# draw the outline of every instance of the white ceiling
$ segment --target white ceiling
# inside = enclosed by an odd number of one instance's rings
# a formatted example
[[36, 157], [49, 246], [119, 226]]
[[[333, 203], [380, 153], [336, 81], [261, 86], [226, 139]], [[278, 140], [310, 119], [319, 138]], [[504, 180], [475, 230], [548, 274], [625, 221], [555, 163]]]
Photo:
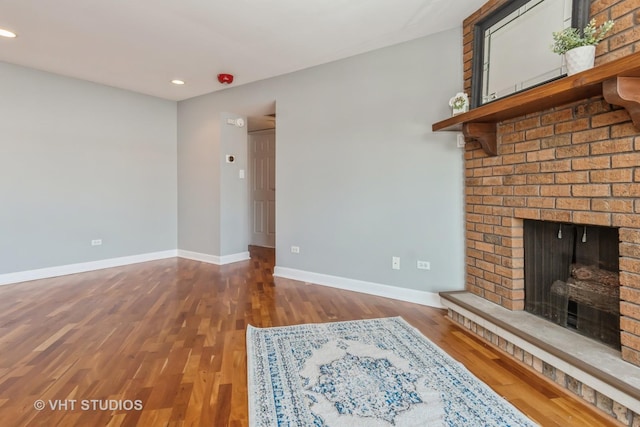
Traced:
[[[19, 36], [13, 40], [0, 37], [0, 60], [172, 100], [180, 100], [223, 89], [216, 79], [218, 72], [235, 74], [234, 86], [299, 70], [460, 26], [463, 20], [481, 6], [486, 0], [143, 0], [0, 0], [0, 27], [16, 32]], [[169, 83], [172, 78], [187, 81], [183, 87]]]

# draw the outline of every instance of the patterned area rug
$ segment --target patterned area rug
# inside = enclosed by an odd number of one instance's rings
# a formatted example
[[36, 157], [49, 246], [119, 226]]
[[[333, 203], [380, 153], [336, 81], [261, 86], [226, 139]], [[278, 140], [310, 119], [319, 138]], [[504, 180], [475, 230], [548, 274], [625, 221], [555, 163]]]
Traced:
[[450, 357], [400, 317], [391, 318], [267, 328], [248, 327], [247, 336], [250, 427], [279, 426], [302, 427], [313, 426], [364, 426], [368, 427], [399, 426], [534, 426], [535, 424], [474, 376], [461, 364]]

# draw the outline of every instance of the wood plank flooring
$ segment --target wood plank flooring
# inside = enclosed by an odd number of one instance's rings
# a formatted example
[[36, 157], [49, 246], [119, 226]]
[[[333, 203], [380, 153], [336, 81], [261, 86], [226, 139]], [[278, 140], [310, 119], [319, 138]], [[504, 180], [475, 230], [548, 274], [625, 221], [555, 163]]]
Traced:
[[[247, 324], [262, 327], [395, 316], [401, 316], [542, 426], [593, 426], [618, 425], [541, 376], [519, 365], [507, 356], [477, 339], [447, 319], [443, 310], [326, 287], [272, 278], [274, 255], [272, 250], [251, 247], [252, 260], [224, 266], [217, 266], [176, 258], [0, 287], [0, 426], [248, 426], [245, 333]], [[102, 410], [99, 405], [110, 405], [110, 400], [124, 406], [140, 402], [141, 410], [119, 408]], [[39, 411], [33, 407], [36, 400], [44, 400], [45, 408]], [[65, 402], [67, 407], [52, 409], [51, 403]]]

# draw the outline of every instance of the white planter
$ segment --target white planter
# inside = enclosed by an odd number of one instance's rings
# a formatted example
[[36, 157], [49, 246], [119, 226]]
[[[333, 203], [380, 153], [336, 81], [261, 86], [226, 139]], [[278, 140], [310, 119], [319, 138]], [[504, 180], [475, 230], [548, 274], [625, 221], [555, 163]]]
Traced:
[[570, 76], [577, 73], [593, 68], [595, 55], [595, 46], [582, 46], [570, 50], [565, 53], [565, 62], [567, 69], [567, 74]]
[[459, 108], [452, 107], [453, 113], [454, 116], [460, 114], [464, 113], [468, 111], [468, 105], [464, 105], [463, 107]]
[[452, 109], [453, 115], [461, 114], [468, 111], [469, 107], [469, 99], [467, 94], [463, 92], [459, 92], [453, 97], [449, 101], [449, 105]]

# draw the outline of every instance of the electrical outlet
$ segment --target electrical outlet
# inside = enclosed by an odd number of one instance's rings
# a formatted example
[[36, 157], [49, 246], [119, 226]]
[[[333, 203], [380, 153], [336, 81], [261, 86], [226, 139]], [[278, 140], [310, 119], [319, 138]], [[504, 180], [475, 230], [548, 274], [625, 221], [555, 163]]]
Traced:
[[430, 263], [431, 262], [418, 260], [417, 263], [417, 268], [419, 269], [426, 270], [430, 270]]
[[400, 268], [400, 257], [394, 257], [396, 256], [392, 257], [392, 269], [397, 270], [401, 269]]
[[91, 240], [91, 246], [98, 246], [102, 245], [102, 239], [93, 239], [95, 240]]
[[457, 147], [460, 148], [464, 148], [465, 146], [465, 137], [462, 133], [458, 133], [457, 136]]
[[296, 253], [296, 254], [300, 253], [300, 247], [296, 246], [291, 246], [291, 253]]

